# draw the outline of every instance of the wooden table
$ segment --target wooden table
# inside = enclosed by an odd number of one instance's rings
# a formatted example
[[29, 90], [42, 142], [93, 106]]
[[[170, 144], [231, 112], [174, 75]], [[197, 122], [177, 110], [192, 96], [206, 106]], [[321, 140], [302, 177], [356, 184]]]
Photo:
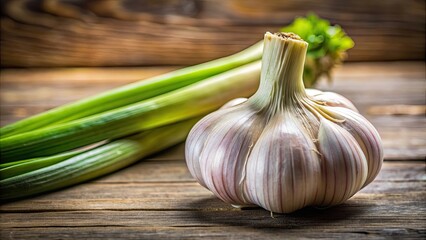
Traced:
[[[375, 181], [342, 205], [324, 210], [307, 208], [292, 214], [271, 216], [269, 212], [259, 208], [238, 210], [220, 201], [193, 180], [186, 167], [183, 154], [183, 144], [146, 159], [128, 168], [90, 182], [45, 195], [7, 204], [1, 205], [1, 239], [79, 239], [88, 238], [115, 239], [119, 238], [146, 239], [263, 239], [306, 238], [397, 238], [401, 237], [426, 238], [426, 177], [425, 170], [426, 142], [425, 91], [426, 87], [424, 62], [389, 62], [385, 63], [355, 63], [347, 64], [336, 71], [334, 84], [329, 86], [325, 83], [320, 83], [319, 88], [332, 90], [347, 96], [378, 129], [383, 139], [386, 159], [381, 172]], [[168, 71], [173, 68], [160, 68], [104, 69], [6, 69], [1, 72], [1, 97], [2, 125], [43, 110], [142, 78]]]

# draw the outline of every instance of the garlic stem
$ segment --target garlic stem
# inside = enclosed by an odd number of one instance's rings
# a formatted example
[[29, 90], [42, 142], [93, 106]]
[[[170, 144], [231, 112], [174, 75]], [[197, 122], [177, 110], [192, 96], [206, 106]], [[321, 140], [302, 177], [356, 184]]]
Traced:
[[292, 105], [301, 97], [306, 96], [303, 80], [303, 68], [308, 44], [295, 34], [287, 33], [280, 33], [272, 34], [268, 32], [265, 34], [264, 53], [262, 59], [261, 79], [259, 89], [250, 100], [255, 105], [261, 108], [268, 108], [268, 111], [276, 112], [282, 109]]

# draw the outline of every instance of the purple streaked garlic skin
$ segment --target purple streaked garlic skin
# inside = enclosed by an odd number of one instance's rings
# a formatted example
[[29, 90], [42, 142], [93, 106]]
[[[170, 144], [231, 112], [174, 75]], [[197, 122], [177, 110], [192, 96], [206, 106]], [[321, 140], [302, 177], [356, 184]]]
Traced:
[[276, 34], [266, 33], [262, 62], [261, 81], [258, 91], [248, 99], [237, 99], [225, 104], [225, 106], [201, 119], [192, 129], [187, 139], [185, 149], [186, 160], [190, 173], [200, 184], [211, 191], [223, 201], [237, 206], [256, 205], [275, 213], [290, 213], [307, 206], [327, 207], [343, 203], [368, 184], [373, 181], [379, 172], [383, 161], [383, 150], [380, 136], [373, 126], [362, 116], [357, 111], [353, 104], [341, 95], [304, 88], [302, 79], [307, 43], [293, 34], [278, 33]]

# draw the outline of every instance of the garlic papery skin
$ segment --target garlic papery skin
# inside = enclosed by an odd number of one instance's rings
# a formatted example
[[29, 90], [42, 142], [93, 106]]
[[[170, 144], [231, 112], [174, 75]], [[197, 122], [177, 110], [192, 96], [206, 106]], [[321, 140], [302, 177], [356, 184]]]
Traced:
[[[313, 100], [321, 102], [323, 105], [337, 107], [342, 107], [347, 108], [353, 111], [358, 112], [357, 108], [353, 105], [351, 101], [339, 94], [332, 92], [325, 92], [315, 89], [306, 89], [306, 92], [309, 97]], [[240, 104], [248, 100], [246, 99], [248, 98], [237, 98], [232, 100], [231, 100], [223, 105], [222, 108], [226, 108]]]
[[255, 94], [248, 99], [236, 99], [226, 104], [220, 109], [206, 116], [195, 125], [188, 136], [185, 148], [186, 161], [190, 172], [199, 183], [211, 191], [220, 199], [233, 205], [257, 205], [275, 213], [289, 213], [307, 206], [329, 207], [344, 202], [369, 183], [378, 175], [383, 159], [383, 150], [379, 134], [369, 122], [359, 114], [351, 102], [338, 94], [305, 89], [302, 80], [304, 62], [307, 48], [307, 44], [296, 35], [284, 33], [266, 33], [264, 40], [264, 52], [262, 60], [261, 78], [259, 88]]

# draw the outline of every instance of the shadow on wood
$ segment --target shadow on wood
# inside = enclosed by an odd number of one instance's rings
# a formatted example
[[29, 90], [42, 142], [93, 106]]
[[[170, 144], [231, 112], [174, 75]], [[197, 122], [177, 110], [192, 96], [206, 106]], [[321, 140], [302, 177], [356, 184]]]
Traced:
[[291, 229], [304, 228], [308, 229], [314, 227], [322, 227], [331, 225], [335, 225], [344, 220], [355, 219], [369, 211], [371, 205], [367, 204], [355, 204], [350, 202], [326, 209], [320, 209], [312, 207], [307, 207], [290, 214], [275, 214], [271, 215], [270, 212], [259, 207], [250, 207], [239, 209], [234, 209], [231, 212], [229, 208], [221, 209], [211, 209], [212, 201], [222, 201], [217, 198], [212, 197], [197, 200], [189, 203], [195, 209], [206, 209], [192, 212], [192, 217], [201, 223], [206, 223], [210, 225], [222, 225], [237, 226], [253, 228], [270, 228]]

